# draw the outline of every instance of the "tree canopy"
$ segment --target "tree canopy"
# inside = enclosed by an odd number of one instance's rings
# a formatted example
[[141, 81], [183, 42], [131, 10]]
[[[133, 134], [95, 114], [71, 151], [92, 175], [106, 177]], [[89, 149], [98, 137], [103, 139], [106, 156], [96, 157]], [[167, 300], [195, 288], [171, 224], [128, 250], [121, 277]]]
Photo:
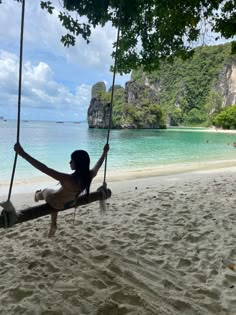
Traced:
[[[117, 68], [120, 73], [127, 73], [136, 68], [143, 66], [144, 70], [152, 70], [158, 68], [159, 64], [161, 60], [171, 60], [177, 56], [185, 58], [193, 54], [193, 44], [203, 36], [208, 31], [217, 33], [227, 39], [233, 38], [236, 33], [236, 0], [122, 0], [62, 0], [62, 11], [60, 11], [58, 16], [67, 33], [60, 38], [65, 46], [75, 45], [76, 37], [80, 35], [89, 43], [91, 33], [96, 26], [103, 26], [109, 22], [117, 28], [120, 24], [120, 39], [118, 45], [118, 51]], [[46, 10], [53, 15], [54, 7], [51, 1], [41, 1], [41, 7]], [[236, 52], [236, 45], [233, 41], [232, 46], [232, 51]]]

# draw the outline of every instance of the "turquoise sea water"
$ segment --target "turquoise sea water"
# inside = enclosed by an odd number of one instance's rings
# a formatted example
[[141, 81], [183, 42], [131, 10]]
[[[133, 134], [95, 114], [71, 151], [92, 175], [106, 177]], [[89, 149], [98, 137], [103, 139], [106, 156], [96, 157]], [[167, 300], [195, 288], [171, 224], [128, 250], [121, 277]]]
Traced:
[[[176, 166], [187, 163], [212, 162], [216, 160], [223, 161], [236, 159], [236, 149], [232, 146], [236, 139], [236, 134], [232, 134], [212, 132], [210, 133], [203, 129], [189, 129], [150, 130], [112, 130], [110, 136], [110, 152], [108, 160], [108, 169], [116, 172], [135, 169], [142, 170], [146, 168], [162, 167], [164, 168], [171, 164]], [[91, 157], [91, 163], [94, 164], [99, 157], [106, 141], [107, 131], [99, 129], [88, 129], [87, 124], [44, 122], [31, 121], [27, 122], [22, 121], [20, 137], [22, 145], [27, 152], [44, 163], [48, 166], [64, 172], [70, 172], [69, 163], [71, 153], [77, 149], [83, 149], [88, 151]], [[0, 180], [10, 180], [14, 157], [13, 146], [16, 140], [16, 121], [0, 121]], [[40, 172], [36, 170], [23, 159], [18, 158], [16, 174], [15, 177], [19, 179], [41, 176]]]

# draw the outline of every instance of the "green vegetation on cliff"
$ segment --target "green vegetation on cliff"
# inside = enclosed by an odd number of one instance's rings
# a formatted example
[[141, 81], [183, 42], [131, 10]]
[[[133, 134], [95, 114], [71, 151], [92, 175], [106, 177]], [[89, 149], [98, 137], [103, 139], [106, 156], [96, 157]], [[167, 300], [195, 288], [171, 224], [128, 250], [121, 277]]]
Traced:
[[158, 70], [144, 74], [142, 69], [132, 72], [132, 80], [144, 84], [145, 77], [148, 78], [149, 84], [154, 86], [157, 92], [160, 105], [167, 117], [169, 117], [172, 124], [195, 125], [201, 125], [211, 124], [213, 118], [212, 114], [216, 115], [221, 108], [222, 100], [222, 96], [217, 89], [217, 84], [219, 80], [219, 74], [223, 71], [225, 66], [232, 63], [232, 60], [236, 60], [235, 56], [230, 55], [231, 48], [229, 44], [224, 45], [203, 47], [197, 48], [193, 57], [185, 61], [177, 57], [173, 63], [163, 62]]
[[[125, 90], [120, 88], [115, 90], [114, 94], [114, 98], [112, 116], [112, 123], [114, 128], [165, 128], [165, 122], [163, 118], [163, 113], [160, 106], [150, 101], [145, 93], [146, 89], [144, 89], [143, 95], [140, 95], [139, 100], [135, 104], [125, 101]], [[101, 101], [106, 107], [106, 104], [110, 103], [111, 97], [111, 92], [103, 92], [101, 96]]]
[[213, 124], [217, 127], [221, 127], [225, 129], [236, 129], [236, 105], [232, 105], [234, 106], [230, 106], [222, 110], [213, 120]]

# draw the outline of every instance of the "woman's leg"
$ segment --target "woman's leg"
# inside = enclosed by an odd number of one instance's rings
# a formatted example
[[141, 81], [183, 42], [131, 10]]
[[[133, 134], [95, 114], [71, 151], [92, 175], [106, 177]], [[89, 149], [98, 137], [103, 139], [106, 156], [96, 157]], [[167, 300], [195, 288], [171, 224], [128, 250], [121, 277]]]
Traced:
[[57, 228], [57, 220], [58, 212], [55, 212], [51, 213], [51, 223], [48, 235], [48, 237], [53, 237], [55, 235]]
[[[55, 212], [51, 213], [51, 222], [48, 234], [48, 237], [53, 237], [55, 235], [57, 228], [57, 220], [58, 212]], [[55, 193], [55, 190], [46, 188], [42, 191], [42, 195], [45, 201], [49, 203], [49, 205], [51, 200], [50, 198], [53, 193]]]
[[[50, 203], [50, 197], [54, 192], [55, 194], [55, 190], [47, 188], [41, 191], [37, 191], [35, 194], [35, 201], [44, 200]], [[57, 228], [57, 220], [58, 212], [55, 212], [51, 213], [51, 224], [49, 230], [48, 237], [51, 237], [55, 235]]]

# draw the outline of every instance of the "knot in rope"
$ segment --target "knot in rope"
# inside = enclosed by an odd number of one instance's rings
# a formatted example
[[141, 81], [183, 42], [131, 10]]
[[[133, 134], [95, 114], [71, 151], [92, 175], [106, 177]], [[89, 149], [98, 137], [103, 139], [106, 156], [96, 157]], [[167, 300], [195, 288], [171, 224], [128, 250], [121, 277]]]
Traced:
[[105, 214], [107, 210], [106, 204], [105, 201], [108, 197], [107, 189], [107, 185], [105, 181], [102, 186], [98, 187], [97, 191], [101, 192], [102, 194], [102, 198], [103, 199], [99, 200], [100, 206], [100, 212], [101, 214]]
[[8, 201], [2, 202], [1, 201], [0, 205], [3, 209], [1, 213], [1, 214], [3, 217], [4, 224], [4, 228], [7, 228], [11, 227], [17, 222], [18, 216], [14, 207], [10, 200], [6, 200]]

